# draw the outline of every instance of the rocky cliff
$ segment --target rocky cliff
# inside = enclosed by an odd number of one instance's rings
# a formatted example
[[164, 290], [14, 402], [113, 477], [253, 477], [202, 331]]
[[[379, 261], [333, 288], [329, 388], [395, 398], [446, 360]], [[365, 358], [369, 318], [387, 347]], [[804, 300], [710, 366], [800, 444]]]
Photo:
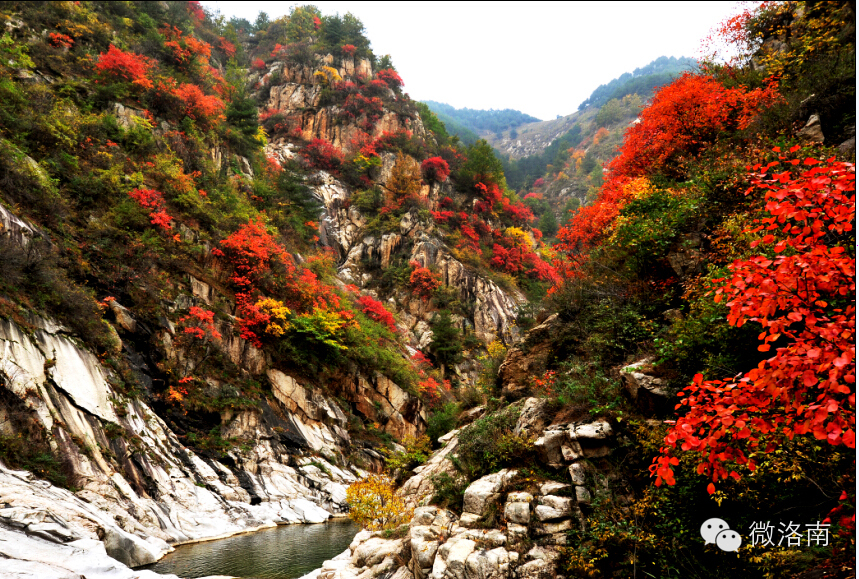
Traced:
[[[437, 233], [435, 225], [425, 212], [413, 209], [403, 215], [395, 229], [381, 233], [367, 230], [369, 218], [354, 204], [355, 187], [326, 171], [319, 171], [309, 177], [308, 182], [316, 198], [324, 205], [324, 215], [319, 224], [319, 240], [337, 254], [340, 278], [346, 283], [353, 283], [375, 297], [374, 282], [397, 259], [437, 270], [444, 285], [452, 289], [460, 302], [473, 304], [470, 316], [459, 321], [461, 329], [471, 331], [484, 343], [519, 338], [515, 320], [520, 306], [525, 305], [526, 299], [516, 288], [504, 288], [455, 257]], [[331, 55], [319, 59], [316, 67], [296, 66], [284, 61], [274, 61], [260, 78], [250, 77], [268, 90], [267, 110], [284, 116], [295, 129], [287, 134], [280, 133], [272, 138], [266, 149], [268, 157], [284, 162], [294, 158], [302, 140], [321, 139], [347, 152], [356, 148], [354, 141], [363, 131], [357, 122], [343, 122], [340, 106], [325, 106], [322, 96], [327, 86], [325, 78], [317, 74], [321, 67], [334, 64]], [[416, 349], [424, 349], [433, 337], [428, 325], [436, 312], [423, 300], [401, 290], [389, 296], [386, 303], [397, 315], [412, 347]], [[426, 130], [419, 115], [385, 108], [368, 134], [373, 139], [406, 131], [417, 139], [434, 140], [433, 134]], [[436, 210], [442, 198], [456, 195], [452, 181], [422, 183], [419, 195], [427, 209]], [[390, 190], [397, 154], [383, 151], [380, 166], [372, 171], [365, 187], [376, 185], [383, 190]], [[341, 58], [338, 73], [345, 83], [373, 76], [370, 61]], [[475, 376], [467, 363], [456, 369], [464, 381], [473, 383]], [[411, 172], [419, 173], [420, 161], [409, 155], [405, 155], [405, 163]], [[388, 97], [394, 99], [393, 91], [389, 91]]]
[[[169, 216], [172, 243], [194, 246], [195, 256], [178, 266], [139, 260], [141, 247], [129, 238], [106, 245], [119, 249], [126, 244], [125, 258], [133, 261], [116, 265], [128, 274], [120, 284], [110, 281], [110, 296], [100, 303], [102, 319], [94, 325], [103, 336], [97, 348], [78, 327], [69, 328], [19, 295], [0, 296], [0, 437], [6, 458], [32, 472], [0, 467], [0, 529], [10, 539], [1, 552], [19, 572], [131, 576], [122, 565], [135, 566], [153, 562], [177, 545], [277, 524], [320, 522], [345, 513], [345, 486], [371, 471], [380, 471], [379, 436], [394, 442], [426, 430], [427, 410], [415, 392], [380, 372], [338, 361], [315, 376], [272, 357], [272, 350], [259, 347], [241, 329], [237, 298], [212, 250], [223, 230], [200, 226], [199, 214], [191, 219]], [[516, 336], [515, 317], [524, 299], [515, 289], [505, 289], [454, 257], [424, 209], [406, 212], [393, 232], [367, 231], [368, 218], [353, 203], [355, 187], [334, 172], [314, 171], [301, 178], [323, 209], [318, 224], [319, 243], [336, 257], [339, 289], [354, 283], [365, 295], [380, 296], [373, 286], [379, 276], [395, 260], [416, 262], [437, 271], [443, 284], [471, 308], [469, 316], [459, 316], [455, 322], [484, 343]], [[342, 107], [325, 103], [329, 86], [324, 71], [334, 70], [341, 79], [366, 81], [374, 74], [370, 59], [317, 56], [311, 65], [278, 60], [242, 81], [259, 90], [260, 111], [277, 111], [297, 127], [290, 134], [273, 134], [263, 153], [286, 164], [312, 139], [322, 139], [345, 151], [363, 129], [339, 115]], [[117, 135], [140, 133], [158, 162], [175, 163], [180, 180], [205, 174], [211, 186], [225, 182], [235, 195], [259, 201], [251, 193], [259, 161], [235, 152], [236, 146], [209, 135], [202, 141], [179, 143], [186, 136], [168, 108], [154, 114], [136, 102], [107, 102], [103, 114]], [[37, 270], [44, 259], [61, 252], [57, 227], [42, 227], [50, 219], [43, 209], [7, 210], [10, 198], [0, 203], [0, 264], [4, 272], [26, 267]], [[397, 316], [404, 357], [431, 343], [434, 308], [401, 287], [384, 297]], [[370, 131], [371, 138], [404, 132], [432, 142], [420, 119], [390, 88], [381, 98], [392, 106], [384, 109]], [[2, 162], [15, 175], [36, 175], [31, 186], [56, 194], [56, 185], [38, 160], [5, 141]], [[212, 323], [203, 354], [189, 345], [183, 316], [196, 309], [212, 314]], [[26, 90], [39, 90], [85, 72], [61, 68], [35, 76], [22, 68], [15, 74]], [[425, 207], [435, 208], [441, 196], [455, 195], [450, 181], [423, 183], [419, 194]], [[393, 177], [397, 154], [386, 151], [368, 183], [386, 187]], [[181, 378], [193, 373], [205, 403], [195, 407], [182, 405]], [[113, 228], [110, 215], [97, 210], [88, 216], [89, 228]], [[465, 383], [475, 379], [474, 367], [467, 361], [454, 369]], [[33, 22], [16, 19], [10, 26], [24, 39]], [[420, 158], [404, 155], [410, 171], [419, 172]], [[370, 440], [353, 438], [367, 424], [374, 433]], [[104, 200], [105, 208], [123, 201], [125, 194]], [[101, 295], [109, 295], [96, 273], [93, 281]], [[155, 277], [171, 280], [158, 291]], [[75, 115], [80, 110], [70, 105], [64, 114]]]

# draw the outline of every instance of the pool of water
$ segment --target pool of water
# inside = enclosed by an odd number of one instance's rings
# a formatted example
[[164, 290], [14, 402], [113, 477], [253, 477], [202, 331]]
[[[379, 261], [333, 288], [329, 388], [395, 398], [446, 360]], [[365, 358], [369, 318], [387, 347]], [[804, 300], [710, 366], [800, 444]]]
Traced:
[[244, 579], [295, 579], [321, 566], [324, 561], [330, 559], [344, 551], [360, 528], [347, 518], [324, 523], [280, 526], [251, 533], [212, 541], [181, 546], [158, 562], [145, 568], [160, 573], [172, 573], [184, 578], [193, 578], [214, 575], [224, 575], [240, 577]]

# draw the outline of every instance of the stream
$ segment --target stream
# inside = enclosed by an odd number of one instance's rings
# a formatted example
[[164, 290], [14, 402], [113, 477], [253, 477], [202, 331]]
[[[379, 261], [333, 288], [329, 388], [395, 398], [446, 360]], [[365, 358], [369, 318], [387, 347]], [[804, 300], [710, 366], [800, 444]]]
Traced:
[[156, 563], [144, 568], [163, 574], [172, 573], [184, 578], [192, 578], [219, 575], [235, 576], [245, 579], [295, 579], [321, 566], [324, 561], [332, 558], [345, 551], [360, 528], [347, 518], [318, 524], [285, 525], [227, 538], [181, 546]]

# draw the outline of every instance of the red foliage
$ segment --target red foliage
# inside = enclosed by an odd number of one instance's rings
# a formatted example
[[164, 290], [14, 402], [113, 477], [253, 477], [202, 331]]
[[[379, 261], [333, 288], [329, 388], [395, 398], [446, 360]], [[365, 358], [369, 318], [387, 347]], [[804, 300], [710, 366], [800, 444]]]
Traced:
[[361, 296], [358, 300], [362, 310], [368, 317], [387, 326], [390, 331], [396, 333], [397, 329], [395, 320], [392, 314], [384, 306], [380, 301], [376, 300], [370, 296]]
[[256, 304], [260, 288], [270, 276], [273, 265], [285, 267], [287, 275], [294, 275], [296, 268], [290, 255], [278, 244], [267, 230], [261, 217], [256, 220], [251, 220], [225, 239], [220, 242], [223, 251], [218, 249], [213, 250], [214, 255], [224, 258], [225, 265], [232, 270], [229, 278], [234, 286], [239, 318], [239, 326], [242, 338], [247, 339], [257, 347], [262, 347], [262, 343], [253, 329], [269, 321], [269, 316], [261, 312]]
[[431, 211], [432, 216], [437, 223], [447, 223], [449, 219], [453, 219], [456, 217], [456, 213], [454, 211], [446, 210], [440, 211]]
[[341, 51], [342, 53], [347, 55], [352, 56], [356, 53], [356, 48], [354, 45], [350, 44], [346, 44], [346, 45], [341, 46]]
[[58, 33], [49, 33], [49, 41], [52, 46], [56, 47], [60, 47], [71, 48], [74, 44], [74, 40], [69, 36], [64, 34]]
[[[706, 380], [699, 373], [682, 394], [677, 409], [688, 407], [688, 412], [678, 419], [665, 440], [666, 446], [650, 467], [657, 484], [674, 482], [672, 466], [679, 464], [672, 454], [678, 448], [700, 454], [699, 474], [708, 474], [714, 483], [729, 476], [739, 480], [737, 471], [728, 471], [730, 464], [746, 465], [752, 471], [756, 463], [746, 453], [758, 451], [771, 452], [782, 437], [812, 433], [816, 439], [855, 449], [855, 263], [842, 246], [831, 244], [831, 240], [852, 231], [855, 211], [855, 168], [851, 163], [834, 162], [834, 157], [794, 178], [789, 172], [755, 175], [750, 190], [765, 189], [769, 216], [753, 231], [769, 231], [758, 244], [772, 247], [770, 257], [762, 255], [734, 262], [729, 268], [732, 275], [715, 290], [715, 302], [727, 298], [729, 324], [740, 326], [750, 320], [762, 325], [760, 352], [766, 352], [777, 346], [775, 354], [738, 379]], [[780, 163], [774, 162], [762, 169], [765, 173]], [[805, 159], [805, 165], [819, 164], [816, 159]], [[711, 483], [707, 489], [712, 494], [716, 487]]]
[[195, 0], [188, 0], [188, 10], [191, 15], [196, 19], [201, 21], [205, 19], [205, 13], [199, 1]]
[[761, 108], [779, 99], [776, 87], [773, 83], [767, 88], [748, 91], [744, 87], [726, 88], [710, 76], [685, 73], [671, 83], [657, 91], [650, 106], [644, 109], [640, 115], [640, 122], [627, 130], [620, 155], [611, 162], [610, 169], [613, 176], [633, 177], [651, 174], [677, 164], [680, 159], [695, 155], [713, 141], [721, 132], [747, 128]]
[[533, 187], [538, 188], [538, 187], [542, 187], [545, 183], [545, 180], [541, 177], [534, 181]]
[[450, 172], [450, 169], [448, 163], [440, 157], [432, 157], [423, 161], [421, 165], [421, 170], [424, 176], [428, 180], [433, 180], [438, 182], [442, 182], [446, 180]]
[[230, 279], [238, 287], [242, 289], [258, 285], [271, 269], [272, 265], [276, 263], [284, 264], [289, 272], [296, 271], [291, 256], [278, 244], [267, 230], [262, 217], [255, 220], [251, 220], [232, 234], [220, 242], [223, 249], [220, 253], [225, 256], [233, 271]]
[[542, 260], [536, 253], [525, 247], [516, 247], [506, 248], [499, 244], [493, 244], [493, 257], [490, 262], [492, 267], [514, 276], [524, 275], [537, 280], [556, 282], [560, 280], [554, 268]]
[[520, 201], [513, 203], [512, 204], [508, 198], [504, 197], [502, 200], [502, 211], [510, 217], [514, 221], [520, 224], [528, 223], [536, 219], [531, 210]]
[[479, 182], [474, 186], [482, 200], [475, 205], [475, 211], [479, 213], [491, 212], [495, 209], [495, 205], [502, 200], [502, 192], [498, 186], [494, 183], [490, 182], [488, 186], [481, 182]]
[[442, 382], [437, 381], [434, 377], [430, 376], [418, 383], [418, 391], [422, 400], [423, 400], [431, 407], [437, 407], [443, 400], [447, 398], [448, 394], [451, 389], [450, 380], [445, 380]]
[[543, 197], [542, 193], [532, 192], [527, 193], [524, 197], [525, 200], [533, 198], [536, 199], [543, 199]]
[[419, 296], [422, 300], [427, 301], [437, 289], [442, 285], [438, 275], [434, 273], [426, 267], [422, 267], [419, 262], [413, 261], [409, 263], [414, 268], [410, 276], [409, 283], [412, 293]]
[[208, 336], [214, 339], [219, 339], [222, 337], [214, 325], [214, 312], [195, 306], [191, 306], [188, 316], [180, 318], [179, 323], [184, 326], [183, 332], [202, 340]]
[[413, 362], [417, 365], [420, 370], [424, 371], [433, 367], [431, 361], [424, 355], [422, 351], [416, 350], [411, 358]]
[[706, 36], [702, 42], [700, 51], [706, 60], [715, 61], [720, 58], [722, 48], [729, 47], [736, 49], [743, 49], [741, 53], [731, 57], [728, 64], [732, 66], [738, 64], [749, 54], [743, 54], [756, 45], [748, 36], [747, 23], [757, 13], [777, 3], [765, 1], [754, 7], [746, 7], [741, 13], [727, 18], [718, 25]]
[[266, 66], [265, 62], [261, 59], [257, 58], [258, 59], [254, 59], [251, 66], [252, 70], [259, 71], [263, 71], [266, 67]]
[[555, 262], [555, 267], [564, 272], [566, 278], [575, 276], [580, 265], [588, 253], [602, 238], [628, 199], [629, 193], [626, 187], [627, 179], [615, 178], [606, 182], [600, 190], [594, 204], [579, 208], [566, 225], [560, 228], [556, 236], [558, 241], [554, 248], [564, 257]]
[[344, 155], [340, 150], [330, 143], [322, 139], [317, 138], [312, 140], [301, 153], [313, 169], [322, 170], [333, 172], [339, 170], [344, 160]]
[[234, 58], [236, 53], [236, 48], [234, 44], [223, 37], [219, 37], [219, 48], [225, 53], [228, 58]]
[[132, 53], [123, 52], [111, 44], [107, 53], [101, 53], [95, 66], [98, 73], [115, 81], [121, 81], [128, 82], [146, 89], [152, 88], [152, 82], [146, 77], [151, 67], [151, 61], [143, 56]]
[[149, 214], [151, 223], [167, 230], [171, 229], [170, 223], [172, 219], [166, 212], [164, 205], [165, 204], [162, 193], [158, 191], [149, 189], [134, 189], [127, 194], [138, 203], [141, 207], [151, 210]]
[[207, 95], [201, 90], [199, 86], [192, 84], [183, 84], [172, 92], [173, 94], [181, 100], [184, 105], [186, 115], [196, 120], [206, 123], [211, 123], [221, 118], [225, 107], [224, 102], [216, 96], [212, 95]]
[[392, 69], [384, 69], [376, 72], [376, 78], [386, 83], [392, 90], [396, 90], [403, 86], [403, 81], [396, 71]]
[[184, 67], [196, 60], [202, 65], [208, 65], [208, 61], [211, 55], [211, 45], [197, 39], [192, 36], [183, 36], [182, 31], [174, 26], [165, 25], [158, 31], [167, 38], [164, 44], [166, 48], [170, 49], [174, 60], [180, 65]]
[[363, 94], [372, 96], [383, 97], [389, 94], [390, 88], [384, 81], [375, 78], [365, 85], [360, 89]]
[[366, 130], [370, 130], [374, 127], [376, 122], [381, 118], [384, 111], [384, 106], [382, 100], [377, 97], [367, 97], [359, 93], [354, 93], [348, 95], [341, 109], [340, 115], [345, 118], [350, 119], [355, 119], [364, 116], [366, 120], [362, 127]]

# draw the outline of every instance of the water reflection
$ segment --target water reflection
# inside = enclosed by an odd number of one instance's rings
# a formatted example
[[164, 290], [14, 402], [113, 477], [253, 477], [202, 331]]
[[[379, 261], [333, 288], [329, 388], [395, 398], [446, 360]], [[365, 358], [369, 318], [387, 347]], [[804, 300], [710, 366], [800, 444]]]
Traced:
[[321, 566], [322, 562], [339, 554], [347, 548], [359, 527], [347, 519], [342, 519], [320, 524], [281, 526], [248, 534], [203, 543], [181, 546], [157, 563], [146, 568], [161, 573], [172, 573], [184, 578], [193, 578], [211, 575], [228, 575], [250, 579], [295, 579]]

